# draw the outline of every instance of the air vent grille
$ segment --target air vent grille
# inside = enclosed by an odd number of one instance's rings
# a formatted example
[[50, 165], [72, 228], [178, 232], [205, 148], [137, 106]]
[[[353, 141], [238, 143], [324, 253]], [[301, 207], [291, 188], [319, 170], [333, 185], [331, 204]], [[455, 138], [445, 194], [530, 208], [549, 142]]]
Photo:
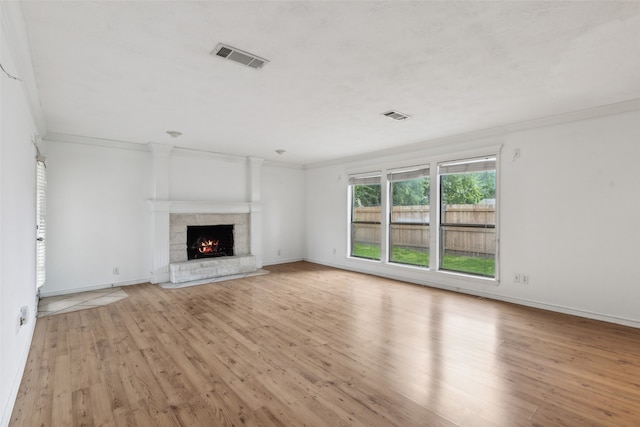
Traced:
[[265, 63], [264, 61], [256, 58], [255, 58], [248, 64], [247, 64], [248, 66], [256, 69], [260, 69]]
[[233, 52], [231, 49], [225, 47], [222, 47], [217, 51], [217, 55], [225, 58], [229, 56], [229, 54]]
[[218, 56], [237, 62], [255, 69], [260, 69], [269, 61], [265, 59], [249, 53], [230, 46], [222, 44], [218, 44], [215, 49], [210, 53], [213, 55]]
[[399, 121], [405, 120], [411, 117], [410, 116], [393, 110], [392, 110], [381, 114], [392, 119]]

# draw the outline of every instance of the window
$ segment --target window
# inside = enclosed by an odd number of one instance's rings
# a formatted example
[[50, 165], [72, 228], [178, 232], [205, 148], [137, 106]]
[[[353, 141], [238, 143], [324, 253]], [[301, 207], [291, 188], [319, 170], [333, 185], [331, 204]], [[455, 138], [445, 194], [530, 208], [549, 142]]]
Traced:
[[349, 181], [351, 192], [351, 245], [350, 252], [351, 256], [356, 257], [380, 260], [381, 248], [381, 222], [382, 218], [381, 203], [381, 175], [371, 175], [373, 176], [350, 177]]
[[350, 212], [349, 257], [373, 259], [399, 270], [409, 266], [422, 269], [427, 276], [432, 272], [453, 273], [496, 279], [498, 258], [497, 209], [497, 162], [498, 156], [497, 151], [479, 153], [477, 157], [441, 158], [442, 161], [425, 159], [411, 166], [399, 164], [373, 172], [349, 176]]
[[429, 267], [429, 221], [430, 179], [428, 166], [419, 169], [393, 172], [388, 174], [390, 201], [389, 236], [390, 253], [389, 258], [390, 262], [426, 267]]
[[44, 285], [46, 278], [46, 192], [46, 165], [43, 157], [38, 156], [36, 171], [37, 175], [36, 180], [36, 264], [36, 285], [38, 289]]
[[440, 211], [439, 238], [440, 256], [439, 269], [490, 277], [495, 277], [496, 245], [496, 157], [485, 158], [443, 163], [438, 166], [438, 172], [440, 188]]

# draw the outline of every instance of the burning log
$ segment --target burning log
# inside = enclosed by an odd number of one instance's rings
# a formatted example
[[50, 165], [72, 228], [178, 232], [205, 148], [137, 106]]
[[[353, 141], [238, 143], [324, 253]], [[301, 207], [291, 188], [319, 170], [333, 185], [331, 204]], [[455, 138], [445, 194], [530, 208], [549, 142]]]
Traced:
[[208, 238], [200, 238], [195, 242], [195, 247], [200, 254], [204, 254], [217, 253], [219, 248], [219, 240], [216, 240]]

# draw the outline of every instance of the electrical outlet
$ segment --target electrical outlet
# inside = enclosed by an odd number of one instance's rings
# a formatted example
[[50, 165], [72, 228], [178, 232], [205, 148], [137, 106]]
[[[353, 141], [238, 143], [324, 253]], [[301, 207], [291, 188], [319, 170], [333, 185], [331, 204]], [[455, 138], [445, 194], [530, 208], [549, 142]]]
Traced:
[[113, 269], [113, 273], [114, 275], [118, 275], [119, 273], [119, 267], [114, 267]]
[[29, 319], [28, 312], [28, 308], [27, 306], [23, 306], [22, 308], [21, 306], [20, 313], [18, 319], [18, 329], [22, 326], [28, 323]]
[[336, 253], [336, 248], [333, 248], [332, 251], [333, 255], [337, 254]]
[[513, 278], [513, 282], [516, 283], [520, 283], [521, 281], [521, 277], [520, 273], [514, 273]]
[[280, 247], [277, 251], [277, 256], [281, 256], [281, 250]]
[[523, 274], [521, 275], [522, 283], [524, 284], [528, 284], [529, 282], [529, 278], [528, 274]]

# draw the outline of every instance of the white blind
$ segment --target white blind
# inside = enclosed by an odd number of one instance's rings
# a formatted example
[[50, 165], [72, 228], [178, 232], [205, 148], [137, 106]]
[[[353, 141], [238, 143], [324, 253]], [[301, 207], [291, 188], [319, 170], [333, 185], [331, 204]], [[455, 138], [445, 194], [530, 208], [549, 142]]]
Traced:
[[428, 177], [430, 173], [429, 167], [423, 167], [412, 170], [408, 170], [396, 172], [390, 172], [388, 175], [388, 180], [391, 182], [396, 182]]
[[37, 224], [36, 239], [37, 237], [36, 246], [36, 283], [38, 289], [44, 285], [46, 278], [46, 183], [46, 167], [44, 159], [38, 159], [37, 164], [36, 200], [36, 218]]
[[351, 176], [349, 179], [349, 184], [352, 185], [380, 185], [381, 183], [381, 178], [380, 174], [375, 176]]
[[439, 165], [438, 171], [440, 175], [477, 172], [496, 170], [496, 157], [486, 157], [484, 158], [478, 158], [442, 164]]

